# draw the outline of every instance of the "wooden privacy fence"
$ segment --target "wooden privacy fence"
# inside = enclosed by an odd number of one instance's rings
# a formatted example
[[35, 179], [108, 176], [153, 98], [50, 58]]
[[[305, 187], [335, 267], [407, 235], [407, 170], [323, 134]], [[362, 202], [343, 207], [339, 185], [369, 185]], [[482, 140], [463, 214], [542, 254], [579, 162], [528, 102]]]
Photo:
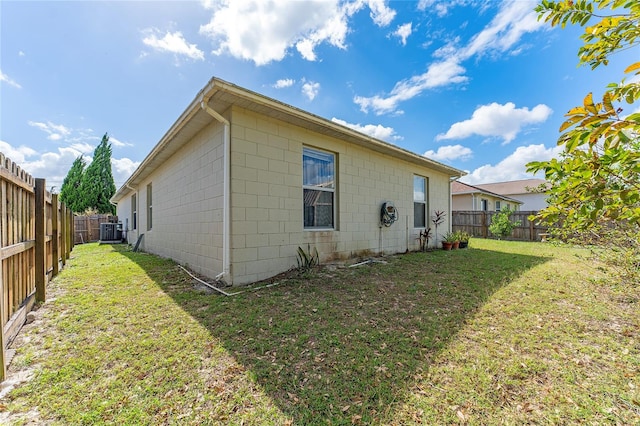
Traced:
[[95, 242], [100, 240], [100, 224], [105, 223], [117, 223], [117, 217], [109, 214], [97, 214], [99, 215], [81, 216], [74, 216], [74, 244], [83, 244], [89, 242]]
[[[500, 212], [490, 211], [452, 211], [452, 231], [464, 231], [473, 236], [487, 238], [493, 235], [489, 232], [489, 227], [493, 216]], [[511, 240], [532, 241], [541, 241], [543, 236], [547, 233], [547, 227], [544, 227], [529, 220], [529, 216], [537, 214], [537, 211], [515, 211], [510, 216], [511, 222], [520, 221], [520, 225], [514, 228], [512, 235], [506, 238]]]
[[6, 362], [5, 351], [7, 346], [15, 337], [26, 320], [26, 316], [36, 302], [44, 302], [46, 298], [46, 283], [59, 273], [60, 264], [64, 265], [69, 257], [73, 244], [73, 214], [63, 205], [59, 203], [57, 194], [49, 194], [46, 190], [46, 183], [44, 179], [35, 179], [0, 152], [0, 257], [1, 263], [0, 286], [0, 381], [4, 380], [6, 375]]

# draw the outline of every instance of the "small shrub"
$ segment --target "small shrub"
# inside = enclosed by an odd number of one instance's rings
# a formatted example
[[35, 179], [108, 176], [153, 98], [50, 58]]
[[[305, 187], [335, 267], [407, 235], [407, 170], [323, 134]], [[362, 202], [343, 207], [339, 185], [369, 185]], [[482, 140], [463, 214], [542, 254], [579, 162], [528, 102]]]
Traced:
[[308, 271], [319, 264], [319, 255], [317, 250], [314, 246], [313, 252], [311, 249], [309, 244], [306, 252], [302, 247], [298, 247], [297, 252], [297, 267], [298, 271], [303, 272]]
[[431, 228], [426, 228], [426, 229], [422, 231], [421, 230], [418, 238], [420, 245], [420, 250], [424, 252], [425, 251], [427, 251], [428, 246], [428, 242], [432, 237], [431, 232]]
[[489, 227], [489, 231], [500, 239], [511, 235], [514, 228], [520, 225], [522, 221], [516, 221], [512, 222], [509, 217], [512, 212], [510, 209], [505, 207], [498, 213], [493, 216]]

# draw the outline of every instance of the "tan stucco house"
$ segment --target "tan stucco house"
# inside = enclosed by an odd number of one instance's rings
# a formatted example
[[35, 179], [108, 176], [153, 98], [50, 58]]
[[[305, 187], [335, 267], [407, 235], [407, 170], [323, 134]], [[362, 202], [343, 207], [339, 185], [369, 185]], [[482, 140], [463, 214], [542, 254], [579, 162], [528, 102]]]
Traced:
[[506, 207], [513, 211], [518, 211], [523, 203], [517, 199], [499, 194], [480, 187], [457, 181], [451, 182], [452, 200], [452, 210], [457, 211], [500, 211]]
[[475, 187], [500, 195], [515, 199], [521, 202], [520, 210], [527, 211], [538, 211], [548, 207], [547, 200], [548, 195], [545, 190], [550, 185], [543, 179], [537, 179], [533, 178], [529, 179], [510, 181], [481, 184], [476, 184]]
[[[322, 261], [368, 254], [397, 253], [418, 248], [418, 232], [426, 227], [434, 210], [451, 211], [450, 180], [462, 176], [464, 172], [355, 131], [349, 128], [219, 79], [212, 78], [113, 197], [119, 219], [126, 225], [126, 237], [131, 244], [139, 241], [141, 249], [176, 261], [203, 275], [237, 285], [250, 283], [276, 275], [295, 266], [298, 247], [317, 249]], [[382, 218], [384, 202], [387, 214]], [[441, 229], [451, 229], [447, 222]]]

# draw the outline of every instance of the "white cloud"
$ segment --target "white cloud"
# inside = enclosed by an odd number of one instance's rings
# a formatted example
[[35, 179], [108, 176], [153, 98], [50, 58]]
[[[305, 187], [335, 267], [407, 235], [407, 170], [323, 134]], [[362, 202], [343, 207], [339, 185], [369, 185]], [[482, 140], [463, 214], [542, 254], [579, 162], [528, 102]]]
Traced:
[[209, 23], [200, 27], [200, 33], [210, 38], [215, 46], [213, 53], [217, 55], [227, 53], [234, 57], [252, 61], [258, 66], [282, 60], [291, 48], [295, 47], [302, 57], [310, 61], [317, 60], [315, 48], [323, 43], [342, 49], [346, 48], [346, 37], [349, 31], [349, 20], [351, 16], [366, 6], [370, 7], [372, 20], [379, 26], [387, 26], [395, 16], [395, 11], [387, 7], [384, 0], [359, 0], [349, 3], [342, 3], [338, 0], [326, 0], [283, 2], [277, 2], [261, 0], [249, 0], [239, 1], [223, 0], [219, 2], [207, 1], [203, 3], [206, 8], [214, 10]]
[[402, 45], [406, 45], [407, 38], [411, 35], [412, 31], [412, 22], [410, 22], [405, 24], [398, 26], [397, 30], [392, 33], [394, 35], [400, 38], [401, 40]]
[[547, 148], [542, 144], [518, 147], [512, 154], [505, 158], [497, 164], [493, 165], [487, 164], [476, 169], [460, 179], [461, 181], [471, 184], [497, 182], [524, 179], [531, 178], [532, 174], [526, 173], [526, 164], [533, 161], [546, 161], [558, 156], [562, 151], [562, 147], [557, 147]]
[[535, 6], [535, 2], [527, 1], [506, 1], [502, 3], [501, 8], [490, 24], [479, 33], [474, 36], [471, 41], [463, 51], [461, 56], [465, 59], [475, 55], [481, 55], [487, 52], [506, 52], [513, 46], [519, 42], [521, 38], [525, 33], [534, 32], [540, 29], [546, 28], [544, 21], [538, 21], [536, 13], [532, 10]]
[[127, 142], [123, 142], [117, 139], [111, 135], [109, 135], [109, 143], [110, 143], [115, 147], [128, 147], [135, 146], [132, 144]]
[[204, 60], [204, 52], [198, 49], [197, 45], [188, 43], [180, 31], [172, 32], [167, 32], [163, 37], [159, 38], [159, 31], [156, 29], [148, 29], [143, 32], [147, 34], [142, 40], [144, 44], [160, 52], [169, 52], [178, 55], [185, 56], [194, 60]]
[[458, 144], [454, 145], [443, 146], [439, 147], [437, 151], [429, 150], [423, 154], [425, 157], [439, 161], [448, 161], [457, 160], [464, 161], [472, 157], [473, 151], [469, 148]]
[[0, 81], [8, 84], [13, 87], [20, 89], [22, 88], [22, 86], [14, 80], [9, 77], [9, 76], [5, 74], [0, 70]]
[[[22, 146], [16, 148], [0, 139], [0, 151], [20, 166], [24, 170], [35, 178], [46, 178], [47, 189], [56, 186], [56, 193], [60, 190], [62, 183], [75, 159], [82, 154], [88, 164], [92, 161], [91, 156], [96, 147], [88, 144], [76, 144], [66, 147], [60, 147], [55, 151], [51, 152], [39, 153], [30, 148]], [[122, 185], [140, 163], [126, 158], [117, 159], [112, 157], [112, 173], [117, 187]]]
[[[372, 109], [376, 114], [399, 113], [398, 106], [401, 102], [411, 99], [426, 90], [453, 84], [460, 84], [469, 80], [464, 74], [465, 70], [461, 64], [472, 57], [481, 57], [488, 54], [494, 55], [507, 52], [514, 47], [516, 52], [520, 49], [517, 45], [524, 34], [545, 28], [544, 22], [537, 22], [537, 15], [533, 10], [536, 1], [527, 0], [525, 1], [504, 1], [494, 19], [480, 32], [473, 36], [466, 46], [458, 47], [458, 39], [433, 53], [435, 58], [445, 58], [444, 60], [430, 64], [427, 72], [398, 82], [390, 93], [386, 95], [377, 95], [369, 97], [355, 96], [354, 101], [365, 113]], [[435, 1], [425, 0], [418, 3], [418, 9], [424, 10], [428, 7], [434, 7]]]
[[473, 113], [470, 119], [459, 122], [453, 124], [446, 133], [437, 135], [436, 140], [451, 139], [462, 139], [473, 135], [477, 135], [491, 137], [501, 137], [507, 143], [511, 142], [525, 125], [544, 122], [551, 115], [552, 111], [549, 107], [543, 104], [539, 104], [530, 110], [526, 107], [520, 108], [516, 108], [513, 103], [509, 102], [503, 105], [495, 103], [478, 107]]
[[[0, 141], [0, 149], [3, 153], [31, 175], [36, 178], [45, 178], [47, 187], [56, 186], [58, 191], [72, 163], [77, 157], [85, 152], [78, 150], [74, 147], [62, 147], [57, 149], [57, 152], [51, 152], [39, 153], [32, 149], [21, 146], [16, 148], [4, 141]], [[94, 147], [90, 147], [92, 151]]]
[[28, 158], [37, 155], [37, 152], [31, 148], [25, 146], [21, 146], [16, 148], [12, 146], [6, 142], [0, 140], [0, 151], [7, 157], [22, 167], [22, 165], [26, 160]]
[[141, 163], [140, 161], [134, 161], [128, 158], [123, 158], [117, 159], [113, 158], [111, 159], [112, 167], [112, 173], [117, 187], [121, 186], [131, 175]]
[[438, 17], [443, 17], [447, 15], [450, 8], [455, 6], [459, 4], [464, 4], [464, 0], [446, 0], [442, 2], [438, 2], [435, 0], [420, 0], [416, 8], [421, 11], [425, 11], [428, 7], [432, 11], [434, 11]]
[[396, 14], [394, 10], [388, 7], [385, 0], [368, 0], [368, 4], [371, 11], [370, 15], [375, 24], [381, 27], [388, 26], [393, 20]]
[[44, 132], [48, 134], [47, 139], [51, 140], [56, 141], [63, 139], [71, 134], [71, 130], [63, 125], [59, 124], [55, 124], [49, 121], [45, 122], [47, 123], [41, 122], [29, 121], [28, 124], [33, 127], [37, 128]]
[[272, 85], [272, 87], [279, 89], [288, 87], [292, 86], [295, 82], [295, 80], [293, 79], [279, 79], [281, 80], [277, 80], [275, 84]]
[[57, 152], [48, 152], [40, 154], [38, 158], [23, 163], [26, 170], [33, 176], [39, 178], [45, 178], [47, 187], [55, 186], [58, 193], [68, 172], [73, 162], [81, 153], [72, 148], [66, 147], [57, 149]]
[[[264, 65], [270, 62], [283, 60], [289, 48], [298, 45], [298, 49], [305, 59], [315, 60], [314, 47], [324, 40], [339, 48], [343, 48], [347, 30], [346, 22], [338, 18], [341, 14], [337, 3], [332, 1], [304, 2], [267, 2], [255, 1], [223, 1], [214, 12], [209, 23], [200, 27], [200, 33], [210, 37], [218, 46], [213, 53], [217, 55], [227, 53], [237, 58], [253, 61], [257, 65]], [[328, 22], [333, 22], [334, 27], [329, 28]], [[320, 32], [329, 36], [322, 39]]]
[[331, 121], [336, 123], [350, 128], [357, 131], [375, 138], [389, 142], [394, 141], [401, 140], [403, 137], [396, 135], [395, 130], [391, 127], [386, 127], [381, 125], [369, 124], [364, 125], [358, 124], [353, 124], [337, 118], [332, 118]]
[[354, 102], [359, 105], [361, 110], [365, 112], [372, 110], [378, 115], [389, 113], [402, 113], [398, 108], [399, 103], [410, 99], [420, 94], [425, 90], [457, 83], [462, 83], [469, 79], [463, 75], [465, 70], [456, 60], [446, 60], [445, 61], [434, 63], [430, 66], [426, 73], [403, 80], [397, 83], [388, 96], [384, 97], [378, 95], [371, 97], [354, 96]]
[[18, 56], [23, 57], [26, 55], [23, 51], [19, 51], [18, 54]]
[[302, 87], [302, 93], [311, 101], [316, 97], [320, 89], [320, 83], [314, 82], [309, 81], [309, 82], [304, 83]]
[[417, 9], [421, 11], [425, 11], [427, 8], [432, 6], [435, 2], [435, 0], [419, 0], [418, 4], [417, 5]]

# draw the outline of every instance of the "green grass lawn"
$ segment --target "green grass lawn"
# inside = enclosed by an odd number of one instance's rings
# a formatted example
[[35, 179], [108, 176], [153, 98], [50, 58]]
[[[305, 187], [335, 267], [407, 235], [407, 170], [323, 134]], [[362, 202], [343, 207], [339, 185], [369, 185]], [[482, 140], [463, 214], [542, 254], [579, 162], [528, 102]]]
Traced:
[[415, 253], [385, 258], [386, 262], [351, 268], [322, 268], [300, 277], [282, 278], [277, 286], [229, 297], [207, 292], [172, 262], [120, 246], [88, 244], [75, 247], [65, 270], [48, 287], [53, 298], [37, 311], [38, 320], [23, 329], [10, 372], [32, 371], [32, 378], [9, 393], [0, 406], [12, 423], [26, 423], [30, 419], [51, 424], [242, 424], [246, 425], [373, 424], [640, 424], [640, 296], [638, 287], [607, 283], [606, 275], [588, 256], [588, 251], [544, 244], [473, 239], [468, 250]]

